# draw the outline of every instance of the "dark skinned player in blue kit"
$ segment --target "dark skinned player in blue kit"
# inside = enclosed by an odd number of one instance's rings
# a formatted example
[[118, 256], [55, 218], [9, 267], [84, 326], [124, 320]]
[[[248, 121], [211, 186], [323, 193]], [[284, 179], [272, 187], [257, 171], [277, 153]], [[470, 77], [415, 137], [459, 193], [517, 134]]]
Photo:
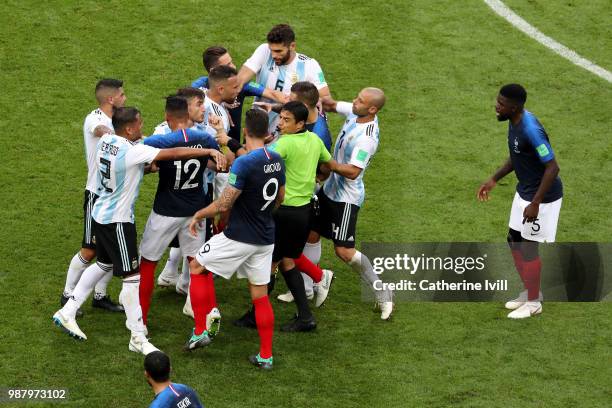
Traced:
[[523, 108], [528, 95], [521, 85], [509, 84], [502, 87], [497, 98], [496, 109], [498, 121], [509, 121], [508, 139], [509, 157], [503, 165], [478, 189], [477, 198], [481, 201], [488, 201], [490, 192], [501, 178], [514, 171], [517, 177], [518, 182], [510, 216], [508, 240], [516, 268], [522, 280], [526, 290], [520, 293], [518, 297], [506, 303], [505, 308], [512, 310], [507, 317], [514, 319], [525, 318], [542, 313], [542, 296], [540, 290], [541, 263], [538, 252], [538, 242], [554, 242], [563, 193], [562, 182], [558, 176], [559, 168], [546, 132], [534, 114]]

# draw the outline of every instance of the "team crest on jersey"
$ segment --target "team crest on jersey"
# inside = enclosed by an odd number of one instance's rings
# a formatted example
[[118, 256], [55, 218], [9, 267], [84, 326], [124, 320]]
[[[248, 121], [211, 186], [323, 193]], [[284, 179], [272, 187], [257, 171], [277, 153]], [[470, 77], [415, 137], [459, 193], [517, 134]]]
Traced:
[[132, 269], [136, 269], [138, 266], [138, 260], [134, 258], [131, 263]]
[[516, 136], [514, 139], [514, 147], [513, 149], [515, 153], [519, 154], [521, 153], [518, 147], [519, 145], [518, 139]]
[[296, 72], [294, 72], [291, 76], [290, 80], [292, 85], [293, 84], [294, 84], [299, 81], [299, 80], [298, 76]]

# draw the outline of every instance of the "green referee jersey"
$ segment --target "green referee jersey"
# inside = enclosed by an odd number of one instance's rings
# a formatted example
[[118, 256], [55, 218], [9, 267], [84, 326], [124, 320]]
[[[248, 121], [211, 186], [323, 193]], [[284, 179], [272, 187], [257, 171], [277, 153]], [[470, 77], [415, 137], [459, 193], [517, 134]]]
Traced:
[[309, 203], [312, 197], [314, 190], [317, 166], [319, 162], [326, 162], [331, 160], [331, 156], [321, 139], [315, 133], [308, 131], [299, 133], [283, 135], [274, 143], [268, 148], [280, 154], [285, 163], [285, 172], [286, 176], [285, 195], [282, 205], [296, 207], [305, 205]]

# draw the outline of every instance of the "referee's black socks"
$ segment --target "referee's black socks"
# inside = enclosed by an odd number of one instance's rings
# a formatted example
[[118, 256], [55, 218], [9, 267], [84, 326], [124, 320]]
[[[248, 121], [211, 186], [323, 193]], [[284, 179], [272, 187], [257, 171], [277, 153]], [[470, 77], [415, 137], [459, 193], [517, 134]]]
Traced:
[[295, 266], [293, 269], [282, 273], [287, 285], [293, 296], [298, 310], [298, 319], [305, 321], [313, 318], [312, 314], [310, 310], [307, 297], [305, 291], [304, 282], [300, 272]]

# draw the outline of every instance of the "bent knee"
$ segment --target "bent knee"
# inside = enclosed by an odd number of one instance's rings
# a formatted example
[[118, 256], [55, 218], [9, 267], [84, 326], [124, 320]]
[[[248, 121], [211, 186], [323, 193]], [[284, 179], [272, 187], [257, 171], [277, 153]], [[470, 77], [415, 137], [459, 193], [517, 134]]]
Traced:
[[346, 263], [350, 262], [353, 257], [355, 253], [355, 249], [353, 248], [337, 247], [335, 247], [335, 252], [338, 257], [343, 261]]

